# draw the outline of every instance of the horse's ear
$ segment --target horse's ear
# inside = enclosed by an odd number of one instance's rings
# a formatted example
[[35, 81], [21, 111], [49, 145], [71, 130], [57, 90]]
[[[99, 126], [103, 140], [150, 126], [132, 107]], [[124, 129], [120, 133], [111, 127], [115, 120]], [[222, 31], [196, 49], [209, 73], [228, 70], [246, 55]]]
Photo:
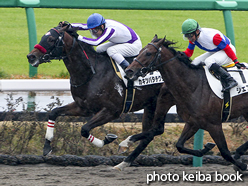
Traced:
[[159, 40], [158, 45], [163, 45], [163, 44], [165, 41], [165, 36], [164, 38]]
[[68, 26], [64, 26], [61, 28], [60, 26], [58, 30], [60, 32], [65, 32], [67, 30]]
[[155, 42], [153, 41], [157, 40], [157, 35], [156, 33], [151, 42]]

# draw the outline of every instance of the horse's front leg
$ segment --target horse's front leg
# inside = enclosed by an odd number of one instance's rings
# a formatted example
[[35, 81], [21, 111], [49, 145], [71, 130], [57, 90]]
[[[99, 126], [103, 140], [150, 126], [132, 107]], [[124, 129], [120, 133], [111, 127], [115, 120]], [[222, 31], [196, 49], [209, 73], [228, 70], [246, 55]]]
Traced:
[[119, 148], [125, 146], [129, 146], [133, 143], [139, 140], [141, 140], [139, 144], [131, 154], [122, 162], [114, 167], [114, 169], [121, 171], [125, 169], [123, 168], [130, 166], [131, 164], [138, 156], [149, 144], [154, 138], [154, 136], [160, 135], [163, 134], [164, 130], [164, 115], [162, 115], [159, 122], [158, 120], [157, 120], [149, 131], [146, 131], [139, 134], [128, 137], [127, 139], [120, 143]]
[[204, 149], [194, 150], [185, 148], [184, 146], [185, 142], [189, 139], [197, 132], [199, 128], [197, 127], [193, 127], [193, 125], [186, 123], [179, 139], [176, 145], [177, 148], [180, 153], [185, 153], [193, 155], [199, 157], [201, 157], [213, 148], [215, 147], [215, 144], [213, 143], [207, 143], [204, 147]]
[[[155, 112], [156, 102], [144, 108], [144, 111], [142, 121], [142, 133], [136, 134], [137, 135], [132, 135], [127, 138], [119, 144], [118, 153], [120, 154], [125, 153], [134, 142], [139, 141], [143, 139], [147, 138], [147, 136], [151, 134], [151, 131], [149, 131], [153, 126], [153, 121]], [[164, 116], [165, 114], [163, 112], [162, 117], [163, 122], [164, 120]], [[163, 128], [162, 131], [163, 133]]]
[[236, 150], [235, 154], [234, 159], [238, 160], [242, 155], [244, 155], [248, 148], [248, 141], [246, 141], [246, 142], [236, 149]]
[[[148, 145], [154, 138], [154, 136], [163, 134], [164, 130], [164, 123], [166, 114], [170, 108], [174, 105], [174, 100], [171, 94], [167, 91], [166, 87], [164, 87], [163, 91], [161, 91], [159, 96], [157, 100], [156, 109], [154, 113], [154, 105], [149, 107], [145, 108], [142, 122], [143, 126], [143, 132], [139, 134], [128, 137], [127, 139], [120, 143], [119, 148], [119, 152], [123, 152], [126, 151], [131, 144], [139, 140], [141, 140], [139, 144], [133, 152], [122, 162], [114, 167], [114, 169], [120, 170], [120, 171], [129, 166]], [[148, 123], [144, 122], [146, 121], [150, 121]]]
[[247, 165], [234, 159], [231, 155], [230, 151], [228, 149], [225, 137], [222, 129], [222, 125], [218, 125], [210, 128], [212, 129], [207, 131], [209, 131], [209, 133], [217, 145], [223, 158], [227, 161], [228, 161], [235, 165], [239, 170], [246, 171], [247, 169]]
[[117, 137], [115, 134], [107, 134], [107, 135], [104, 140], [101, 140], [95, 137], [89, 133], [90, 131], [91, 130], [106, 123], [115, 119], [119, 117], [120, 113], [117, 113], [116, 110], [110, 110], [106, 108], [104, 108], [101, 110], [90, 119], [86, 124], [82, 126], [81, 131], [81, 135], [86, 138], [92, 143], [98, 147], [102, 147], [105, 145], [110, 143], [114, 141]]
[[80, 107], [79, 108], [75, 102], [73, 102], [69, 104], [61, 107], [56, 107], [58, 108], [53, 109], [49, 115], [49, 116], [46, 133], [45, 138], [45, 142], [43, 150], [43, 155], [45, 156], [51, 153], [52, 151], [52, 149], [50, 144], [54, 136], [54, 128], [55, 122], [58, 116], [64, 115], [71, 116], [80, 116], [82, 113], [82, 111]]

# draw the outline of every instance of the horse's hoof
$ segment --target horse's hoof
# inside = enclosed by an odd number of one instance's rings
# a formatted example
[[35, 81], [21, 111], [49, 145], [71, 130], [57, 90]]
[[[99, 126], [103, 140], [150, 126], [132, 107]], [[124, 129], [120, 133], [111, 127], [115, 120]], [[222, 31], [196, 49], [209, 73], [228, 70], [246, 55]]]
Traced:
[[46, 156], [51, 154], [52, 150], [50, 144], [52, 142], [46, 139], [43, 150], [43, 156]]
[[120, 171], [122, 171], [119, 167], [115, 166], [112, 168], [112, 169]]
[[126, 146], [119, 146], [118, 150], [118, 154], [122, 154], [128, 151], [128, 147]]
[[124, 162], [122, 162], [119, 164], [113, 167], [113, 169], [120, 171], [123, 171], [125, 167], [129, 167], [131, 163], [129, 163], [122, 161]]
[[213, 149], [216, 145], [217, 144], [211, 143], [207, 143], [206, 145], [205, 143], [205, 148], [207, 148], [209, 150]]
[[123, 141], [119, 144], [118, 153], [121, 154], [127, 151], [128, 149], [133, 143], [134, 142], [130, 141], [130, 138], [133, 136], [129, 136], [128, 138]]
[[240, 161], [240, 160], [235, 161], [238, 162], [239, 166], [239, 167], [235, 165], [233, 165], [233, 169], [237, 172], [238, 171], [241, 173], [247, 173], [248, 171], [248, 166]]
[[239, 173], [243, 172], [235, 165], [233, 165], [233, 168], [235, 172], [241, 172]]
[[235, 165], [233, 165], [233, 168], [235, 172], [239, 172], [241, 174], [247, 175], [248, 170], [246, 169], [247, 170], [242, 170], [238, 167]]
[[116, 139], [118, 138], [118, 136], [114, 134], [107, 134], [105, 137], [104, 141], [104, 145], [108, 144], [112, 142]]

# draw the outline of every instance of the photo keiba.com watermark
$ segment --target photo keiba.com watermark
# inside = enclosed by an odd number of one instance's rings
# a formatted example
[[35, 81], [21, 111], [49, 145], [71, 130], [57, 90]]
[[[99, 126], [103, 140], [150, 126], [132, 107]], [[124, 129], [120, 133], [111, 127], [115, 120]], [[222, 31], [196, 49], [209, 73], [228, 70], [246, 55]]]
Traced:
[[177, 182], [181, 181], [186, 182], [241, 182], [243, 181], [242, 176], [243, 175], [238, 172], [237, 172], [233, 174], [222, 174], [217, 171], [214, 172], [214, 174], [206, 174], [199, 172], [201, 171], [197, 171], [194, 173], [188, 173], [185, 171], [183, 171], [181, 175], [179, 174], [173, 174], [169, 172], [170, 173], [163, 174], [159, 174], [154, 171], [151, 174], [147, 174], [147, 184], [151, 183], [152, 182]]

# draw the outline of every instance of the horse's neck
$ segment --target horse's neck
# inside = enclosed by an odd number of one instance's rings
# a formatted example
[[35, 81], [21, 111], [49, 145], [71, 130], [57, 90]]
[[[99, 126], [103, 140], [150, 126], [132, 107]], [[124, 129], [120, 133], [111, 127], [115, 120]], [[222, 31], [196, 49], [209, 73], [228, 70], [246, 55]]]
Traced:
[[202, 86], [202, 76], [200, 72], [199, 74], [199, 70], [191, 69], [188, 67], [183, 63], [178, 60], [177, 61], [169, 63], [162, 68], [161, 73], [167, 86], [168, 86], [174, 97], [176, 97], [179, 99], [191, 99], [200, 87], [198, 86]]
[[[64, 61], [65, 65], [67, 69], [70, 74], [71, 80], [73, 84], [82, 84], [88, 82], [93, 76], [100, 76], [100, 74], [105, 73], [105, 69], [107, 68], [103, 68], [107, 65], [104, 61], [108, 60], [106, 55], [106, 59], [105, 57], [97, 53], [93, 50], [88, 47], [91, 47], [86, 44], [81, 43], [82, 47], [80, 47], [78, 43], [76, 43], [73, 49], [69, 48], [65, 51], [67, 51], [67, 56], [68, 56]], [[97, 73], [94, 75], [93, 72]]]
[[73, 49], [69, 48], [65, 51], [67, 51], [67, 58], [64, 59], [64, 62], [67, 69], [70, 74], [71, 80], [72, 80], [74, 84], [81, 84], [82, 82], [86, 82], [93, 74], [93, 73], [90, 66], [90, 61], [92, 65], [94, 65], [93, 63], [95, 62], [89, 52], [88, 53], [86, 49], [84, 52], [78, 44], [75, 44], [74, 48]]

